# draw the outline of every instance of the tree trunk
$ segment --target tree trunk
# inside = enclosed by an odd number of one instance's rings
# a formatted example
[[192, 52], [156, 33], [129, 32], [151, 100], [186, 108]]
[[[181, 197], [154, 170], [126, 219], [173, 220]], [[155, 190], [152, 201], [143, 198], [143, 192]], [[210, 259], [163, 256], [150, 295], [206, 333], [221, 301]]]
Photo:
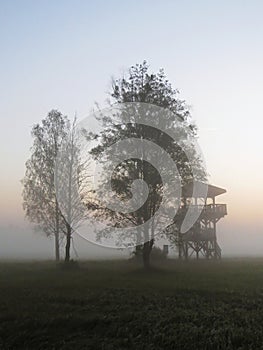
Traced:
[[154, 242], [154, 241], [152, 238], [151, 240], [144, 243], [143, 248], [143, 264], [145, 269], [148, 270], [150, 267], [150, 256]]
[[65, 256], [65, 263], [68, 263], [70, 260], [70, 253], [71, 239], [71, 235], [72, 231], [71, 226], [67, 224], [67, 232], [66, 239]]
[[59, 241], [59, 208], [57, 200], [56, 199], [56, 204], [55, 213], [56, 217], [55, 236], [55, 256], [56, 262], [59, 262], [60, 258]]
[[59, 262], [60, 258], [59, 242], [59, 235], [57, 231], [55, 234], [55, 258], [56, 262]]
[[56, 232], [55, 235], [55, 256], [56, 262], [59, 262], [60, 258], [59, 249], [59, 241], [58, 232]]
[[148, 244], [149, 246], [149, 242], [145, 242], [147, 243], [144, 243], [143, 250], [143, 261], [144, 269], [148, 270], [150, 267], [150, 254]]

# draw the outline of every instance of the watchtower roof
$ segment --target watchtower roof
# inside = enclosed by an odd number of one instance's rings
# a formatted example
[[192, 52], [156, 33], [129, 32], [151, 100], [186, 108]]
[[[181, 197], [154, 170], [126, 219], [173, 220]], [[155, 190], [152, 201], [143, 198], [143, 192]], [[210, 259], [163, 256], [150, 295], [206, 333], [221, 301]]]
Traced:
[[[207, 198], [213, 198], [219, 195], [226, 193], [226, 190], [222, 188], [212, 185], [204, 183], [205, 182], [196, 181], [195, 183], [197, 184], [196, 189], [197, 187], [197, 193], [196, 197], [199, 198], [201, 198], [205, 196], [202, 194], [206, 192], [206, 185], [207, 187]], [[194, 183], [192, 182], [190, 182], [182, 187], [182, 193], [183, 197], [189, 198], [193, 197], [193, 187]]]

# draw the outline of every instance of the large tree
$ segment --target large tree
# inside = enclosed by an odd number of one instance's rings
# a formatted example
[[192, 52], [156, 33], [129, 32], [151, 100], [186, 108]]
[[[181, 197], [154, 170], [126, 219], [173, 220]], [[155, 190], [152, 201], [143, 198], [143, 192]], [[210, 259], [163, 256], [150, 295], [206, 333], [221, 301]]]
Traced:
[[[113, 80], [111, 96], [114, 102], [121, 104], [121, 109], [109, 116], [101, 115], [100, 119], [104, 127], [101, 133], [94, 137], [99, 144], [90, 151], [94, 158], [99, 158], [103, 153], [103, 159], [106, 169], [109, 163], [113, 161], [111, 146], [120, 140], [130, 139], [147, 140], [156, 144], [167, 153], [176, 164], [183, 184], [193, 179], [193, 167], [199, 179], [203, 179], [205, 174], [201, 161], [192, 144], [188, 144], [188, 154], [191, 154], [191, 162], [177, 141], [164, 131], [172, 129], [178, 134], [178, 139], [188, 139], [195, 136], [196, 128], [191, 122], [190, 113], [184, 102], [178, 98], [178, 91], [172, 88], [163, 71], [159, 70], [156, 74], [150, 72], [146, 61], [131, 67], [128, 76], [117, 80]], [[89, 208], [93, 211], [95, 217], [103, 219], [120, 228], [132, 223], [133, 227], [138, 228], [136, 233], [133, 237], [134, 243], [139, 242], [137, 246], [137, 252], [142, 252], [144, 266], [148, 268], [150, 264], [150, 254], [154, 244], [155, 234], [158, 223], [152, 220], [148, 226], [147, 222], [155, 215], [161, 205], [163, 193], [166, 189], [159, 172], [175, 178], [178, 174], [173, 173], [173, 168], [166, 169], [167, 165], [166, 158], [160, 156], [156, 150], [151, 150], [151, 159], [155, 161], [155, 166], [146, 160], [145, 153], [149, 152], [145, 150], [145, 145], [141, 142], [136, 157], [131, 157], [120, 162], [115, 168], [111, 176], [111, 186], [120, 200], [128, 200], [132, 197], [131, 184], [137, 178], [147, 183], [149, 191], [147, 199], [136, 211], [127, 213], [110, 209], [102, 205], [100, 201], [91, 200]], [[157, 118], [161, 119], [162, 128], [154, 127], [152, 121]], [[120, 155], [123, 151], [121, 142], [119, 148], [115, 146], [115, 153]], [[144, 122], [150, 121], [148, 125], [141, 123], [139, 115], [144, 113]], [[109, 231], [104, 229], [99, 235], [107, 235]], [[126, 237], [119, 235], [119, 239], [124, 241]], [[134, 146], [132, 142], [130, 150], [132, 154]], [[103, 176], [108, 176], [105, 169]], [[169, 113], [162, 113], [161, 109]], [[139, 229], [143, 223], [143, 230]], [[130, 153], [126, 148], [125, 152]], [[151, 107], [156, 105], [156, 109]]]

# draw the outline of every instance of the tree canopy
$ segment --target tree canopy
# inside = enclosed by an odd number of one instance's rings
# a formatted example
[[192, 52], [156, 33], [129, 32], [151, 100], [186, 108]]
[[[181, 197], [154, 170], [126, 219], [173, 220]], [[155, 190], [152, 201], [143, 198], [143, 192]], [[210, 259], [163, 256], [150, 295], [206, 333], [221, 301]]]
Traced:
[[[134, 235], [127, 238], [135, 245], [137, 240], [137, 250], [142, 250], [143, 259], [145, 267], [149, 266], [150, 255], [154, 242], [157, 223], [152, 220], [150, 224], [146, 224], [153, 217], [160, 207], [162, 202], [164, 191], [167, 191], [167, 183], [163, 183], [160, 173], [175, 180], [178, 176], [183, 184], [193, 179], [193, 169], [199, 179], [205, 179], [205, 173], [200, 156], [196, 151], [191, 140], [196, 136], [196, 128], [192, 123], [190, 114], [185, 102], [179, 99], [177, 90], [172, 88], [162, 69], [155, 73], [150, 73], [148, 64], [144, 62], [131, 67], [127, 76], [112, 81], [111, 101], [117, 103], [116, 112], [106, 115], [102, 112], [99, 118], [103, 126], [102, 132], [94, 136], [98, 143], [91, 151], [91, 155], [96, 159], [102, 158], [104, 166], [103, 176], [110, 179], [112, 189], [120, 201], [129, 201], [134, 195], [132, 188], [135, 179], [141, 180], [148, 185], [148, 197], [137, 210], [127, 213], [120, 210], [112, 210], [93, 199], [90, 205], [94, 216], [106, 220], [115, 227], [123, 227], [132, 224]], [[113, 172], [109, 175], [108, 165], [115, 162], [113, 154], [125, 154], [127, 157], [116, 164]], [[151, 146], [149, 150], [146, 143], [140, 142], [134, 143], [134, 139], [147, 141], [156, 145], [165, 152], [161, 156], [159, 150]], [[173, 167], [168, 167], [166, 154], [173, 160], [178, 170], [178, 175]], [[124, 232], [117, 237], [121, 241], [125, 241], [128, 234]], [[99, 238], [109, 234], [110, 229], [99, 232]], [[140, 193], [143, 197], [143, 187], [137, 190], [139, 196], [136, 200], [140, 202]], [[188, 140], [184, 148], [179, 142]], [[174, 138], [170, 136], [171, 129], [176, 136]], [[150, 156], [155, 165], [146, 159]], [[138, 228], [145, 223], [143, 230]], [[138, 149], [134, 157], [134, 148]], [[137, 238], [143, 236], [142, 240]], [[101, 191], [105, 191], [102, 186]]]
[[36, 124], [32, 129], [33, 145], [31, 149], [31, 155], [26, 164], [26, 171], [23, 181], [23, 206], [26, 217], [48, 236], [53, 236], [55, 244], [55, 252], [56, 260], [59, 261], [60, 257], [60, 247], [62, 242], [66, 237], [65, 261], [68, 262], [70, 258], [70, 251], [72, 235], [85, 214], [85, 209], [81, 202], [80, 198], [84, 196], [86, 176], [86, 165], [81, 161], [77, 135], [75, 126], [76, 121], [71, 125], [70, 120], [60, 112], [56, 110], [52, 110], [40, 124]]

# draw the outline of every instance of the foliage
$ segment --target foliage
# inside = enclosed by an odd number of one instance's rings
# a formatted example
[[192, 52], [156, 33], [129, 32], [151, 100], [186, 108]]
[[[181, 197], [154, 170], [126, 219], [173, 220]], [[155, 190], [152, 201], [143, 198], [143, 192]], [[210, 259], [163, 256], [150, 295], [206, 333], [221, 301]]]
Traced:
[[[185, 102], [178, 98], [178, 91], [172, 88], [162, 69], [155, 74], [149, 72], [149, 68], [146, 61], [131, 67], [127, 78], [113, 80], [111, 98], [118, 103], [142, 103], [148, 103], [149, 108], [144, 113], [149, 120], [156, 118], [156, 112], [152, 110], [150, 106], [159, 106], [171, 112], [164, 115], [162, 123], [163, 130], [175, 129], [178, 135], [186, 139], [196, 134], [196, 128], [191, 122], [190, 114]], [[147, 140], [158, 145], [161, 149], [165, 150], [176, 164], [180, 174], [183, 184], [193, 179], [192, 167], [196, 168], [199, 173], [199, 180], [204, 179], [206, 175], [201, 161], [193, 147], [189, 144], [189, 151], [193, 155], [194, 163], [190, 163], [185, 153], [177, 143], [166, 133], [156, 128], [138, 123], [136, 117], [136, 104], [133, 104], [134, 109], [130, 115], [126, 107], [121, 107], [119, 112], [111, 116], [101, 115], [100, 120], [104, 128], [102, 132], [94, 137], [98, 144], [91, 151], [92, 156], [97, 159], [103, 154], [103, 160], [107, 167], [112, 160], [112, 153], [110, 146], [121, 140], [125, 140], [133, 138]], [[89, 208], [95, 217], [108, 222], [115, 227], [124, 227], [131, 226], [138, 227], [152, 218], [161, 205], [164, 185], [156, 168], [143, 159], [144, 151], [142, 146], [140, 158], [131, 158], [121, 162], [115, 169], [114, 173], [109, 175], [105, 166], [104, 177], [111, 176], [111, 185], [120, 201], [127, 201], [132, 197], [131, 186], [133, 180], [140, 179], [147, 183], [149, 191], [147, 201], [137, 210], [131, 213], [123, 213], [108, 209], [92, 198]], [[143, 254], [145, 267], [149, 266], [149, 258], [154, 241], [156, 223], [153, 224], [139, 233], [134, 230], [135, 236], [132, 243], [140, 242], [139, 236], [143, 236]], [[170, 170], [161, 158], [156, 157], [160, 164], [159, 168], [169, 175]], [[101, 231], [98, 238], [109, 235], [109, 230]], [[119, 236], [119, 241], [125, 241], [125, 237]], [[118, 154], [124, 151], [119, 147]], [[177, 178], [174, 173], [169, 176]], [[178, 129], [178, 119], [180, 125]]]
[[55, 244], [56, 260], [59, 260], [59, 243], [65, 224], [60, 211], [55, 192], [55, 164], [58, 153], [63, 141], [67, 134], [69, 129], [69, 120], [58, 111], [53, 110], [48, 113], [46, 118], [39, 124], [34, 125], [31, 133], [33, 138], [33, 145], [31, 149], [31, 155], [26, 164], [26, 169], [25, 176], [23, 180], [23, 207], [25, 211], [25, 215], [27, 219], [36, 224], [49, 236], [54, 234], [55, 240]]
[[81, 157], [81, 150], [79, 134], [76, 128], [76, 118], [70, 127], [66, 136], [65, 136], [58, 153], [55, 166], [55, 176], [56, 198], [58, 202], [61, 215], [65, 223], [65, 227], [63, 230], [66, 238], [65, 253], [65, 262], [70, 263], [70, 255], [71, 241], [73, 233], [78, 230], [79, 227], [86, 217], [86, 213], [85, 198], [88, 191], [87, 187], [89, 175], [87, 170], [88, 166], [87, 160]]
[[85, 211], [84, 206], [81, 201], [85, 195], [85, 187], [87, 178], [86, 163], [81, 161], [80, 154], [80, 149], [78, 143], [78, 136], [76, 133], [76, 119], [71, 127], [69, 119], [58, 111], [52, 110], [43, 121], [32, 128], [33, 144], [30, 157], [26, 163], [26, 172], [23, 181], [23, 206], [26, 218], [35, 224], [49, 236], [55, 236], [55, 244], [56, 260], [59, 260], [59, 247], [64, 237], [66, 237], [65, 262], [70, 260], [70, 250], [72, 234], [85, 215]]

